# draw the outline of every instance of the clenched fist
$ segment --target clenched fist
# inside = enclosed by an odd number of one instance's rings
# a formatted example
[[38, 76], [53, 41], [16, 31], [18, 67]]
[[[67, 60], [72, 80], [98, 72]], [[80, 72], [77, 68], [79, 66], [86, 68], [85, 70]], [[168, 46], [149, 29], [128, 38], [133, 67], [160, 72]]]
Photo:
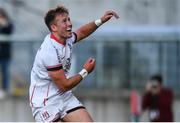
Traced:
[[89, 58], [86, 62], [83, 67], [85, 68], [83, 69], [86, 69], [88, 73], [90, 73], [94, 70], [95, 66], [95, 59], [91, 58]]

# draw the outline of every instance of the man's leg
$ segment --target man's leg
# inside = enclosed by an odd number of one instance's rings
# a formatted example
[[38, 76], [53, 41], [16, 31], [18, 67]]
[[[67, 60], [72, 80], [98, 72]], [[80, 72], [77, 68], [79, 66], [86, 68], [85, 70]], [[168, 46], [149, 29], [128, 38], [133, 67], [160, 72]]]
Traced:
[[86, 109], [81, 108], [79, 109], [78, 109], [74, 111], [68, 113], [62, 120], [66, 122], [93, 122], [92, 118], [91, 117], [87, 111], [86, 110]]

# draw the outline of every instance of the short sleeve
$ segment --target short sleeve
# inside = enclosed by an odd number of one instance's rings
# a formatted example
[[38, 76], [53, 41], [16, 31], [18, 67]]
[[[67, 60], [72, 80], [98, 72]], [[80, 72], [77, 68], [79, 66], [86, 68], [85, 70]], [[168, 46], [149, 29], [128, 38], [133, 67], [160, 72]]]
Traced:
[[77, 41], [77, 35], [74, 31], [72, 34], [73, 34], [71, 38], [73, 42], [74, 45]]
[[61, 56], [60, 51], [59, 53], [58, 49], [51, 49], [53, 50], [49, 50], [49, 51], [45, 53], [44, 57], [42, 58], [43, 60], [43, 62], [48, 72], [49, 71], [54, 71], [62, 69], [63, 67], [62, 68]]

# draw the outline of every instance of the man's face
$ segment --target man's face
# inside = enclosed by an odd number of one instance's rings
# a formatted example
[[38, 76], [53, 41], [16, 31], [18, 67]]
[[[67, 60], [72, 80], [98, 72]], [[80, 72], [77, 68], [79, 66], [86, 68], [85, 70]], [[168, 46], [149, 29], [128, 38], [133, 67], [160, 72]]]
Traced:
[[72, 25], [69, 15], [67, 13], [64, 13], [57, 15], [54, 22], [51, 26], [52, 31], [57, 33], [61, 38], [65, 38], [66, 39], [71, 37], [72, 35]]

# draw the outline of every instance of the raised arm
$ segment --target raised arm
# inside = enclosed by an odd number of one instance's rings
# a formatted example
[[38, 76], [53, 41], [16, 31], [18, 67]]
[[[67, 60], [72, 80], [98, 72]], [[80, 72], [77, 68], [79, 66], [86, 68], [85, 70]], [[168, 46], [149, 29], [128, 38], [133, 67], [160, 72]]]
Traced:
[[106, 22], [112, 18], [113, 16], [118, 19], [119, 17], [116, 12], [112, 11], [107, 11], [101, 18], [95, 21], [89, 23], [82, 26], [74, 32], [77, 34], [77, 41], [79, 41], [87, 37], [95, 31], [98, 27]]

